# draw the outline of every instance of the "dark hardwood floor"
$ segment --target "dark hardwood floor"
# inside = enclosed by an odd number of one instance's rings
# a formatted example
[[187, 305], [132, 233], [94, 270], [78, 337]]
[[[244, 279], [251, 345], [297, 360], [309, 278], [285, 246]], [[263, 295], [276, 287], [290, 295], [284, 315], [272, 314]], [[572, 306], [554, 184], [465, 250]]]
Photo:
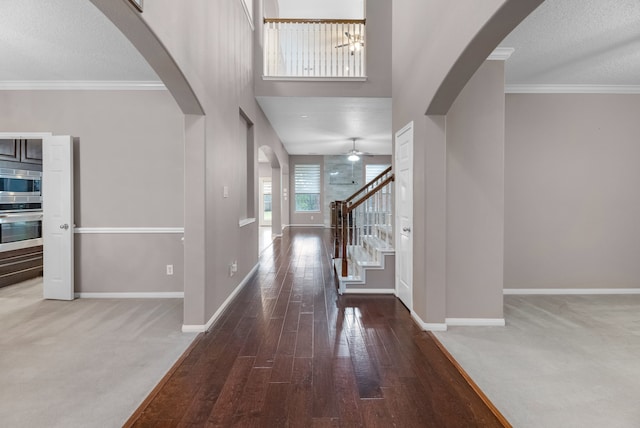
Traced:
[[258, 272], [208, 333], [200, 335], [188, 351], [128, 422], [128, 426], [143, 427], [245, 427], [499, 427], [503, 425], [441, 350], [432, 336], [423, 332], [414, 324], [407, 310], [396, 298], [389, 296], [337, 296], [329, 252], [331, 245], [329, 232], [321, 229], [288, 229], [284, 236], [262, 253]]

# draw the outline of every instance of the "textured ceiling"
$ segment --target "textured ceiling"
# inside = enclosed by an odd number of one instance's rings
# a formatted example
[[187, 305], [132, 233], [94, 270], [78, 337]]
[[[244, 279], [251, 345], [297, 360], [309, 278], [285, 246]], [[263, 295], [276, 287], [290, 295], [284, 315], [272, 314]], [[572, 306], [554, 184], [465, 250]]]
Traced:
[[550, 85], [556, 84], [583, 85], [640, 85], [640, 0], [547, 0], [521, 23], [499, 46], [515, 48], [515, 52], [506, 63], [506, 81], [508, 85], [525, 85], [529, 84]]
[[391, 98], [362, 98], [258, 97], [259, 103], [287, 150], [291, 154], [343, 154], [350, 150], [353, 144], [350, 138], [357, 138], [356, 149], [373, 154], [391, 154], [391, 135], [392, 129]]
[[111, 22], [87, 0], [0, 0], [0, 81], [157, 81], [158, 77], [148, 64], [131, 44]]

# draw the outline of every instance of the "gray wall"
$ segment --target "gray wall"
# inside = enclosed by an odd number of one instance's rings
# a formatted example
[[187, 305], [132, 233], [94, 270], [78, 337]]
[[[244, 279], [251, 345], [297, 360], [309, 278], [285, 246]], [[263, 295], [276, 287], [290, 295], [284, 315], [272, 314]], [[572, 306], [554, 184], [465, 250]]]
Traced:
[[[185, 157], [187, 178], [185, 236], [187, 270], [185, 278], [185, 324], [201, 325], [207, 322], [255, 265], [258, 259], [258, 222], [239, 228], [239, 198], [246, 197], [238, 186], [241, 182], [240, 172], [235, 166], [245, 161], [245, 153], [238, 149], [238, 113], [241, 108], [254, 125], [255, 150], [257, 160], [257, 147], [270, 146], [276, 154], [283, 174], [288, 174], [288, 155], [255, 101], [254, 89], [253, 46], [254, 33], [248, 21], [240, 1], [226, 0], [211, 2], [176, 2], [162, 0], [146, 3], [142, 18], [157, 35], [177, 62], [203, 107], [205, 114], [204, 118], [192, 117], [187, 119]], [[238, 260], [238, 272], [234, 277], [229, 276], [229, 263]], [[223, 198], [223, 186], [229, 186], [229, 198]]]
[[[171, 95], [166, 91], [0, 91], [0, 131], [49, 132], [77, 137], [74, 152], [75, 167], [75, 222], [78, 227], [182, 227], [184, 198], [183, 117]], [[183, 290], [182, 266], [183, 262], [181, 235], [108, 235], [85, 234], [76, 236], [76, 292], [150, 292]], [[166, 276], [165, 264], [174, 264], [174, 276]]]
[[[321, 82], [305, 81], [266, 81], [262, 79], [263, 69], [262, 37], [263, 33], [262, 9], [258, 9], [255, 36], [256, 42], [255, 63], [256, 95], [261, 96], [271, 96], [354, 97], [360, 96], [371, 97], [389, 97], [391, 93], [391, 64], [392, 24], [391, 18], [392, 2], [388, 0], [366, 0], [366, 28], [367, 82], [333, 82], [325, 81]], [[266, 10], [273, 11], [272, 6], [268, 2]]]
[[502, 291], [503, 287], [504, 217], [504, 61], [486, 61], [469, 81], [452, 106], [447, 116], [446, 130], [447, 136], [447, 296], [447, 318], [502, 318], [503, 308]]
[[510, 94], [506, 96], [505, 277], [505, 288], [613, 288], [640, 287], [640, 265], [636, 257], [640, 252], [640, 195], [638, 191], [640, 148], [638, 141], [640, 129], [637, 113], [640, 109], [640, 95], [613, 95], [557, 94], [538, 95]]

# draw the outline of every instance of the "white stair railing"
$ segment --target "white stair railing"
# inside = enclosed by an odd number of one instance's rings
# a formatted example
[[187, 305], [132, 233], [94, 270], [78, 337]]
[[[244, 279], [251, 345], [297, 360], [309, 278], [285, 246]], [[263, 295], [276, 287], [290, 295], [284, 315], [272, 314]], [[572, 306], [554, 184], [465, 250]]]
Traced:
[[366, 57], [365, 42], [365, 20], [278, 19], [264, 18], [264, 77], [347, 78], [366, 77], [365, 62]]
[[353, 258], [350, 251], [363, 251], [367, 240], [376, 240], [375, 245], [378, 247], [393, 248], [392, 225], [392, 193], [394, 177], [391, 167], [390, 167], [345, 201], [336, 201], [332, 203], [334, 234], [335, 243], [334, 248], [334, 257], [342, 259], [341, 273], [342, 277], [358, 276], [357, 267], [353, 262], [349, 268], [349, 260]]

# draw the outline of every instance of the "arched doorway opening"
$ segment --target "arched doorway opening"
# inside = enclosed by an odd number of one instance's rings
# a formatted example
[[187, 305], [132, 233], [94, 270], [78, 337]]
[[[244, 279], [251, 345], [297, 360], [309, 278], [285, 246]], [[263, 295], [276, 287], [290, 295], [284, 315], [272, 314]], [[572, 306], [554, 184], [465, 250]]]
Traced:
[[282, 184], [280, 163], [275, 153], [271, 147], [267, 146], [262, 146], [258, 148], [258, 184], [259, 188], [258, 197], [258, 243], [260, 252], [270, 246], [274, 239], [280, 236], [282, 232], [282, 197], [281, 192]]

